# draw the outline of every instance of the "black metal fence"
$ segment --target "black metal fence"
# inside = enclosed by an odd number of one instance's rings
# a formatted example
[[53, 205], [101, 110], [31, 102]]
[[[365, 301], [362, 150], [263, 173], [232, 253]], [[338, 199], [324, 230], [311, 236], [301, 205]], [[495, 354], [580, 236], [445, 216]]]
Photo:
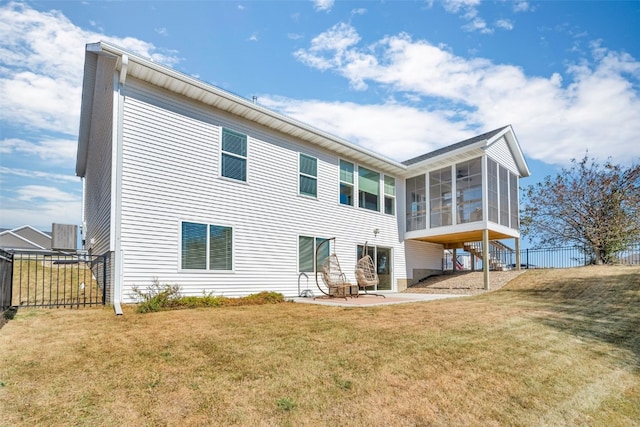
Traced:
[[0, 314], [12, 306], [12, 282], [13, 254], [4, 250], [0, 249]]
[[[520, 258], [521, 268], [529, 269], [542, 268], [567, 268], [590, 265], [594, 263], [593, 255], [589, 251], [584, 248], [573, 246], [575, 247], [541, 248], [523, 249], [520, 253]], [[612, 255], [612, 263], [627, 265], [640, 265], [640, 242], [628, 246], [627, 248]], [[511, 253], [508, 262], [512, 267], [515, 267], [515, 253]]]
[[15, 252], [13, 256], [13, 289], [11, 301], [11, 305], [15, 307], [64, 307], [75, 308], [105, 304], [110, 283], [109, 277], [111, 260], [108, 255], [94, 256], [83, 254], [70, 254], [55, 252]]

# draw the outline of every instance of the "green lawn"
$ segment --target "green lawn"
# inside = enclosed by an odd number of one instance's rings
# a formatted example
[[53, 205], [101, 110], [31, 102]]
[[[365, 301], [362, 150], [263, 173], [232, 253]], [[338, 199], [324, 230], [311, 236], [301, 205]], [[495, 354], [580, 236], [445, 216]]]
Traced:
[[433, 425], [498, 426], [574, 425], [613, 426], [640, 425], [640, 267], [619, 266], [529, 271], [499, 290], [479, 296], [393, 306], [345, 308], [289, 303], [244, 307], [230, 307], [137, 314], [131, 306], [119, 318], [108, 308], [73, 310], [21, 310], [0, 331], [0, 425], [239, 425], [396, 426]]

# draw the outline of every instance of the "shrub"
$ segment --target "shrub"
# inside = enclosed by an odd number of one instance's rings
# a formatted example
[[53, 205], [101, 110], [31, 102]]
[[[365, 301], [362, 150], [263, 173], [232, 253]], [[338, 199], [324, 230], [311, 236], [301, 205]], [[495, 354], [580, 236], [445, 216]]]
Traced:
[[180, 285], [170, 284], [161, 285], [155, 278], [151, 284], [144, 292], [137, 287], [132, 288], [134, 297], [139, 303], [137, 310], [140, 313], [157, 312], [155, 311], [190, 308], [257, 305], [281, 303], [285, 301], [284, 297], [281, 293], [264, 291], [257, 294], [252, 294], [245, 297], [237, 298], [232, 298], [221, 296], [216, 296], [211, 293], [205, 293], [201, 296], [182, 296]]

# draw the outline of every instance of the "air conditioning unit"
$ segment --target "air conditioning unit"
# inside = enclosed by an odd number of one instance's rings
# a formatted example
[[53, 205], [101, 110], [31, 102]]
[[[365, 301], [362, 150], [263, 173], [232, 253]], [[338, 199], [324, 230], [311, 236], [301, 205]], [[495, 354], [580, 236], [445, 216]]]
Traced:
[[60, 224], [52, 223], [52, 250], [71, 251], [77, 251], [77, 225]]

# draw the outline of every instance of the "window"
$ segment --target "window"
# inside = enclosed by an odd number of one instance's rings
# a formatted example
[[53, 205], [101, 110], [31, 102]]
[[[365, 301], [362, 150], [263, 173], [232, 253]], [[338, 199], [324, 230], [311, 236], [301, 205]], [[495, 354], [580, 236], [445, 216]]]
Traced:
[[233, 269], [232, 259], [233, 239], [233, 235], [232, 228], [207, 224], [187, 222], [182, 222], [181, 227], [181, 268], [187, 270], [217, 270], [228, 271]]
[[386, 214], [393, 215], [395, 214], [395, 178], [384, 175], [384, 211]]
[[299, 194], [312, 197], [317, 197], [317, 159], [313, 157], [304, 154], [300, 154], [299, 161]]
[[247, 136], [240, 133], [223, 128], [222, 131], [222, 144], [221, 167], [221, 175], [225, 177], [241, 181], [246, 181], [247, 167]]
[[358, 189], [359, 207], [375, 211], [379, 211], [380, 181], [380, 174], [362, 167], [358, 167]]
[[487, 171], [488, 191], [488, 220], [497, 223], [499, 222], [498, 185], [498, 164], [493, 160], [487, 157], [487, 165], [488, 173]]
[[452, 225], [452, 178], [451, 167], [447, 167], [442, 169], [430, 172], [429, 176], [430, 188], [429, 186], [430, 202], [430, 227], [433, 228], [443, 226]]
[[426, 227], [426, 176], [423, 174], [418, 176], [406, 179], [406, 231], [411, 231], [425, 229]]
[[[299, 236], [299, 249], [298, 254], [299, 268], [299, 272], [304, 272], [311, 273], [315, 272], [315, 267], [314, 258], [317, 247], [328, 239], [305, 236]], [[330, 243], [324, 244], [318, 253], [317, 264], [321, 265], [325, 258], [330, 255]]]
[[510, 227], [514, 229], [519, 229], [519, 217], [518, 194], [518, 176], [510, 172], [509, 174], [510, 194]]
[[353, 206], [354, 202], [353, 198], [354, 192], [354, 164], [340, 159], [340, 204], [346, 205]]
[[479, 221], [483, 220], [482, 203], [482, 158], [475, 159], [459, 163], [455, 167], [456, 173], [457, 217], [457, 223], [465, 223]]

